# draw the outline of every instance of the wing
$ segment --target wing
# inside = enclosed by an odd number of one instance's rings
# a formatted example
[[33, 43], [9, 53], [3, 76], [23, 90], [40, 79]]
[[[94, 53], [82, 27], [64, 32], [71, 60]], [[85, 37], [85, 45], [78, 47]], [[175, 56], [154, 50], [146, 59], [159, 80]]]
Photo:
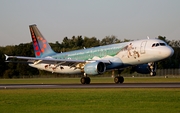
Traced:
[[[21, 63], [35, 64], [35, 65], [40, 63], [51, 64], [55, 64], [67, 66], [71, 66], [72, 67], [80, 63], [84, 63], [83, 64], [90, 62], [96, 62], [94, 61], [98, 62], [102, 62], [106, 64], [110, 64], [112, 63], [108, 60], [80, 60], [64, 59], [56, 59], [51, 57], [41, 58], [32, 57], [16, 56], [11, 56], [5, 55], [6, 59], [6, 62]], [[26, 60], [24, 61], [12, 61], [7, 59], [17, 59]]]

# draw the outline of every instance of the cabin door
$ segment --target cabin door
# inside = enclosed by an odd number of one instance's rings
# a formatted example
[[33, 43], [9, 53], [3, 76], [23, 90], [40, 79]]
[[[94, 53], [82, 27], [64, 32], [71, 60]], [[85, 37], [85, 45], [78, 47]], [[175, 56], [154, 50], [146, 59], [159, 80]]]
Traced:
[[147, 41], [143, 41], [141, 44], [140, 48], [140, 52], [141, 54], [145, 54], [145, 49]]

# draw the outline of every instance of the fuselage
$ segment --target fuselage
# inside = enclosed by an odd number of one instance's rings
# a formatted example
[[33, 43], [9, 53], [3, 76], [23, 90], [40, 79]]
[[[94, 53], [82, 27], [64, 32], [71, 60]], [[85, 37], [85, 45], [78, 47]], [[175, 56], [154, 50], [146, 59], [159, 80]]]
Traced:
[[[84, 49], [67, 52], [62, 53], [58, 53], [51, 56], [47, 56], [56, 59], [63, 59], [80, 60], [84, 60], [88, 62], [89, 61], [102, 60], [109, 60], [112, 64], [106, 66], [106, 70], [116, 69], [123, 68], [130, 66], [142, 64], [151, 62], [155, 62], [169, 57], [173, 55], [174, 51], [172, 48], [163, 41], [158, 39], [142, 39], [144, 40], [140, 40], [122, 43], [114, 44], [103, 46], [95, 47]], [[71, 66], [62, 66], [59, 64], [53, 65], [38, 63], [40, 64], [30, 64], [30, 66], [43, 70], [59, 73], [74, 74], [83, 73], [83, 66], [86, 65], [80, 63], [73, 67]]]

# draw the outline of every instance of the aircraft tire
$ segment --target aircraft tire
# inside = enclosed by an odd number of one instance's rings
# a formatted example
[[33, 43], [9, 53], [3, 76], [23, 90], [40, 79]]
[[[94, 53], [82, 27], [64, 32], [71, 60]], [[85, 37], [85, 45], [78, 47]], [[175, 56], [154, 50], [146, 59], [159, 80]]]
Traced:
[[150, 75], [153, 76], [153, 72], [150, 72]]
[[80, 80], [81, 84], [90, 84], [91, 79], [88, 77], [82, 77]]
[[153, 76], [156, 76], [156, 72], [153, 72]]
[[114, 79], [114, 81], [117, 85], [119, 82], [119, 77], [117, 75]]
[[123, 83], [124, 81], [124, 77], [120, 76], [119, 77], [119, 83]]
[[152, 76], [156, 76], [156, 72], [150, 72], [151, 77]]
[[91, 77], [86, 77], [86, 84], [90, 84], [91, 79], [89, 78]]
[[80, 80], [81, 84], [85, 84], [86, 82], [85, 76], [84, 78], [83, 76]]
[[125, 82], [124, 81], [124, 77], [120, 76], [116, 76], [114, 79], [114, 81], [116, 84], [121, 83]]

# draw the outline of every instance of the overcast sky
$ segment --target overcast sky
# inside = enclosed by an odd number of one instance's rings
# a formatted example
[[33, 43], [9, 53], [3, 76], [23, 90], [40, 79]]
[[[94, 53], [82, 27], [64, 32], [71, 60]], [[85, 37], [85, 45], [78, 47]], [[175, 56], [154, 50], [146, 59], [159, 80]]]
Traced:
[[172, 40], [180, 40], [180, 0], [0, 0], [0, 46], [12, 45], [16, 45], [22, 43], [27, 43], [31, 42], [29, 30], [29, 25], [33, 24], [37, 24], [38, 27], [43, 35], [48, 41], [53, 43], [57, 41], [62, 42], [63, 38], [67, 36], [69, 38], [80, 35], [90, 37], [96, 36], [95, 37], [100, 40], [106, 36], [115, 35], [119, 40], [130, 39], [134, 40], [146, 38], [148, 35], [151, 39], [159, 36], [159, 35], [167, 37], [167, 39]]

